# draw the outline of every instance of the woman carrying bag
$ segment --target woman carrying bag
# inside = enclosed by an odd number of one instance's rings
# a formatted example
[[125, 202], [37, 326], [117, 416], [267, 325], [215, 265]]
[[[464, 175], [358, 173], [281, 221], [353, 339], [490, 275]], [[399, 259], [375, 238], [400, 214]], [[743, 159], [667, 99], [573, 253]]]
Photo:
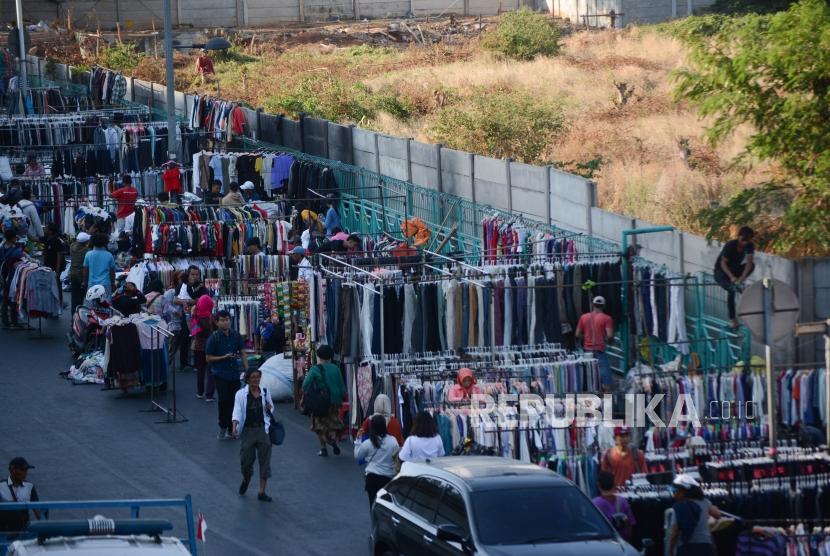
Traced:
[[365, 489], [368, 495], [370, 511], [378, 491], [386, 485], [396, 474], [394, 459], [400, 449], [397, 440], [391, 435], [387, 433], [387, 423], [383, 415], [374, 415], [370, 421], [369, 436], [368, 440], [360, 441], [360, 433], [355, 440], [354, 453], [355, 460], [366, 460], [365, 479]]
[[232, 437], [241, 438], [240, 447], [240, 461], [243, 480], [239, 488], [239, 494], [244, 496], [252, 477], [255, 460], [259, 461], [259, 486], [258, 501], [271, 502], [272, 498], [265, 493], [267, 481], [270, 476], [270, 465], [272, 444], [269, 432], [271, 425], [272, 411], [274, 407], [271, 397], [267, 390], [260, 387], [262, 373], [258, 370], [250, 370], [246, 377], [246, 386], [236, 392], [232, 418]]

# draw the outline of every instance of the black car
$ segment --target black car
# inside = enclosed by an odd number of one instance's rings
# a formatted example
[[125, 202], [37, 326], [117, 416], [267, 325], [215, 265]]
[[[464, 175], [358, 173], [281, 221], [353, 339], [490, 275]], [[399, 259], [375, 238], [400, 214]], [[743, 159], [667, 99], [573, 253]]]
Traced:
[[370, 537], [371, 555], [460, 555], [469, 554], [497, 556], [524, 555], [636, 556], [638, 552], [624, 541], [604, 516], [572, 482], [547, 469], [509, 459], [465, 456], [440, 458], [426, 463], [404, 463], [400, 474], [379, 492], [372, 510], [372, 531]]

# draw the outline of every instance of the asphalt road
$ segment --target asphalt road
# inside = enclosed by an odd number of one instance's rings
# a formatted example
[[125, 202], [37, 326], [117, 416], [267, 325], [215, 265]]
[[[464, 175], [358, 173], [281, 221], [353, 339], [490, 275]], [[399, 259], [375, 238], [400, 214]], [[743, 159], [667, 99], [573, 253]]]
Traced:
[[[277, 404], [277, 413], [288, 429], [284, 446], [274, 447], [268, 493], [275, 499], [271, 504], [256, 501], [256, 478], [244, 498], [236, 493], [241, 479], [237, 441], [216, 441], [216, 405], [195, 399], [195, 372], [177, 373], [179, 410], [189, 421], [176, 424], [157, 424], [164, 414], [143, 412], [151, 407], [149, 396], [143, 393], [123, 397], [119, 391], [104, 391], [97, 385], [74, 386], [59, 375], [72, 363], [63, 339], [68, 320], [46, 322], [43, 332], [53, 338], [34, 340], [35, 332], [0, 330], [0, 461], [4, 467], [13, 456], [24, 455], [35, 467], [28, 478], [35, 483], [42, 500], [181, 498], [190, 493], [195, 512], [203, 512], [208, 523], [207, 542], [199, 547], [200, 555], [318, 555], [367, 553], [369, 517], [360, 467], [355, 464], [348, 440], [340, 457], [318, 458], [316, 437], [309, 431], [307, 419], [295, 411], [292, 404]], [[140, 516], [172, 518], [177, 536], [186, 537], [183, 512], [147, 511]], [[92, 517], [86, 513], [63, 513], [52, 517]], [[126, 512], [98, 511], [110, 517], [127, 517]]]

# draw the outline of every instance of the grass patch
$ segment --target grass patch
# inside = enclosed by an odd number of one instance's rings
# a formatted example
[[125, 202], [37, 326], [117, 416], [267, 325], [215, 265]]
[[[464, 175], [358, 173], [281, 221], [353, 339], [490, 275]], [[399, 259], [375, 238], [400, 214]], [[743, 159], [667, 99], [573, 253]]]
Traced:
[[560, 107], [522, 91], [515, 91], [505, 87], [494, 89], [479, 88], [464, 102], [456, 106], [445, 107], [437, 112], [427, 131], [431, 140], [442, 143], [453, 149], [464, 150], [498, 158], [512, 158], [528, 163], [539, 162], [546, 147], [565, 126], [562, 112]]

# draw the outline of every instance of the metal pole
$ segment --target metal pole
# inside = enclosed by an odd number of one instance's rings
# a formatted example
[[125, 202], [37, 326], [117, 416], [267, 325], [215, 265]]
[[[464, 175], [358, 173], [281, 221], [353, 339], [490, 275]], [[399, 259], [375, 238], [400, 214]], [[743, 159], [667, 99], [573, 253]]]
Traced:
[[175, 85], [173, 55], [172, 18], [171, 10], [172, 12], [171, 0], [164, 0], [163, 8], [164, 14], [165, 52], [166, 80], [166, 99], [168, 138], [168, 158], [173, 159], [178, 151], [178, 142], [175, 106]]
[[18, 87], [21, 92], [25, 92], [28, 88], [27, 55], [25, 47], [25, 30], [23, 20], [22, 0], [16, 0], [16, 18], [18, 30], [18, 43], [20, 51], [20, 70]]
[[[825, 344], [825, 367], [829, 373], [830, 371], [830, 330], [824, 334]], [[826, 441], [828, 448], [829, 453], [830, 451], [830, 416], [825, 416], [826, 426]], [[830, 380], [826, 380], [825, 391], [825, 399], [830, 401]]]
[[774, 312], [774, 299], [773, 284], [771, 279], [766, 278], [763, 280], [764, 288], [764, 334], [766, 373], [767, 409], [769, 427], [770, 449], [774, 456], [777, 448], [777, 435], [776, 426], [773, 381], [772, 340], [772, 320]]

